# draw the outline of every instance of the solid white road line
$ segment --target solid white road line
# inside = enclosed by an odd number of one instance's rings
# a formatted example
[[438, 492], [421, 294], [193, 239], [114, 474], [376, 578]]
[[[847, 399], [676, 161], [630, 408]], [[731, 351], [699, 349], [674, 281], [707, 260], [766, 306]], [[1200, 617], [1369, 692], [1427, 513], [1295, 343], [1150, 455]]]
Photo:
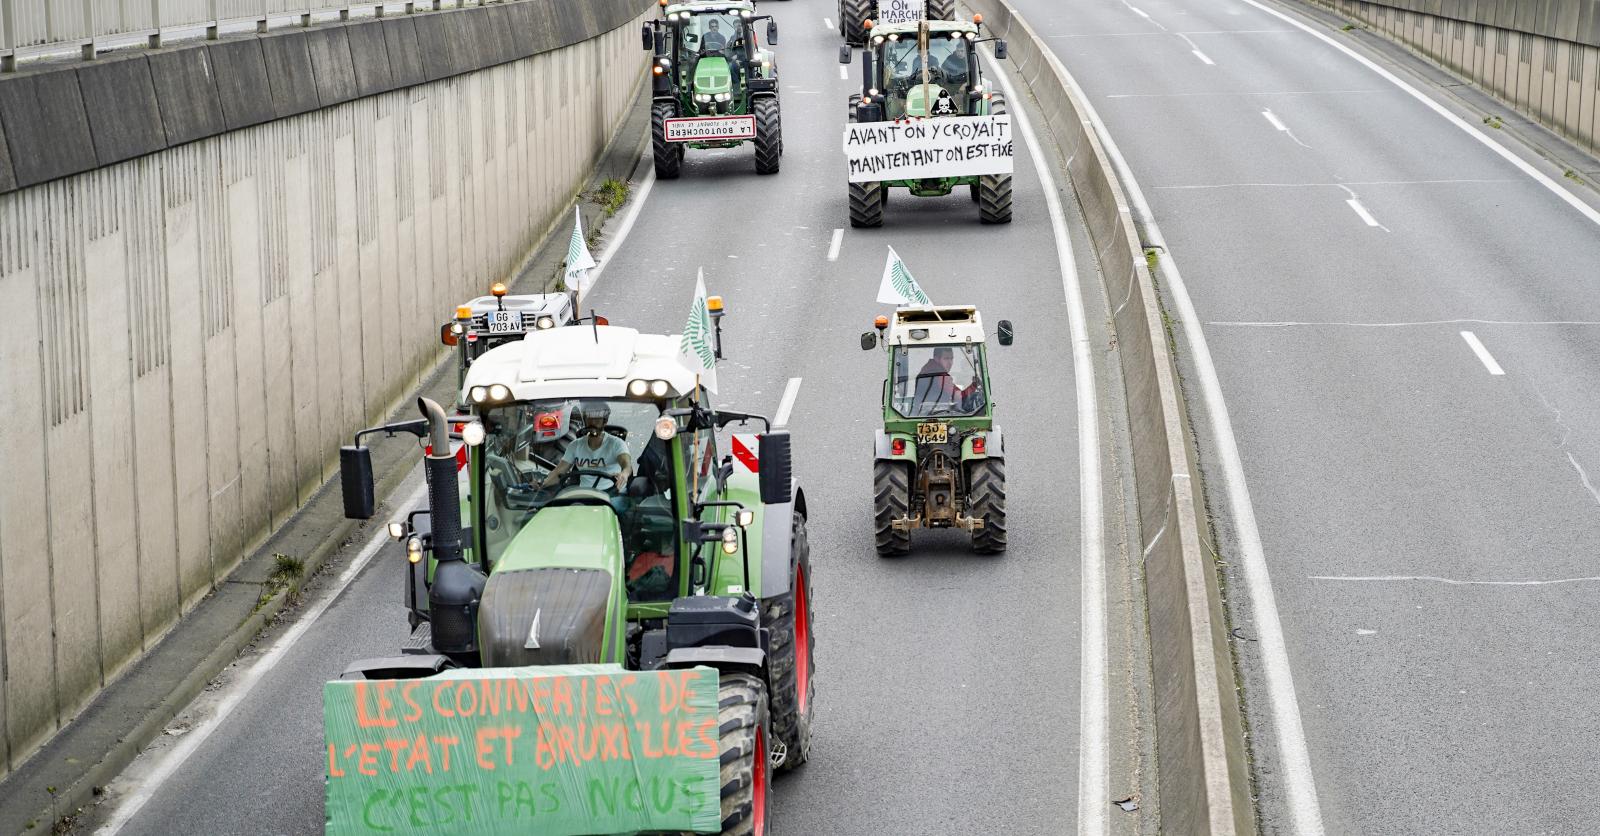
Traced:
[[1215, 62], [1199, 50], [1195, 48], [1191, 53], [1206, 65], [1214, 65]]
[[1600, 581], [1600, 576], [1591, 576], [1542, 580], [1478, 581], [1453, 579], [1435, 576], [1308, 576], [1312, 580], [1367, 582], [1425, 581], [1450, 585], [1473, 586], [1528, 586], [1559, 585], [1575, 583]]
[[1505, 374], [1504, 370], [1496, 361], [1476, 335], [1470, 331], [1460, 331], [1461, 336], [1491, 375], [1499, 376]]
[[1350, 208], [1370, 227], [1378, 227], [1382, 226], [1376, 220], [1357, 199], [1352, 198], [1345, 201]]
[[1278, 768], [1294, 832], [1300, 836], [1320, 836], [1324, 830], [1287, 650], [1264, 551], [1239, 452], [1216, 369], [1202, 326], [1172, 251], [1168, 248], [1142, 191], [1109, 131], [1079, 84], [1052, 52], [1048, 59], [1073, 90], [1109, 156], [1145, 230], [1145, 240], [1166, 252], [1157, 264], [1174, 301], [1196, 368], [1199, 386], [1209, 414], [1228, 507], [1236, 529], [1246, 587], [1256, 624], [1262, 667], [1266, 681], [1266, 702], [1272, 716], [1279, 757]]
[[[1107, 641], [1099, 416], [1093, 364], [1082, 289], [1079, 282], [1070, 234], [1049, 160], [1044, 153], [1004, 68], [996, 75], [1009, 101], [1018, 103], [1010, 117], [1024, 139], [1042, 187], [1056, 243], [1058, 262], [1068, 314], [1076, 393], [1079, 462], [1081, 551], [1080, 608], [1081, 627], [1078, 828], [1079, 836], [1099, 836], [1107, 831], [1106, 811], [1109, 807]], [[989, 52], [990, 66], [1002, 67]]]
[[1593, 223], [1600, 226], [1600, 211], [1577, 198], [1573, 193], [1471, 124], [1462, 119], [1444, 106], [1348, 46], [1285, 13], [1273, 9], [1256, 0], [1241, 1], [1288, 23], [1342, 52], [1419, 101], [1452, 124], [1490, 149], [1578, 211]]
[[841, 65], [839, 68], [840, 79], [844, 80], [848, 80], [849, 76], [848, 74], [849, 68], [847, 65]]
[[[377, 554], [388, 539], [387, 526], [378, 526], [367, 543], [316, 603], [309, 608], [248, 669], [228, 683], [225, 694], [217, 703], [212, 714], [196, 725], [171, 748], [155, 755], [155, 762], [136, 788], [120, 802], [111, 818], [98, 830], [97, 834], [116, 834], [149, 802], [165, 783], [225, 721], [257, 684], [316, 623]], [[394, 508], [409, 510], [422, 501], [426, 490], [425, 481]]]
[[1288, 128], [1278, 117], [1269, 110], [1263, 110], [1262, 115], [1275, 129], [1281, 132], [1287, 132]]
[[[631, 231], [654, 185], [656, 178], [653, 165], [648, 165], [645, 176], [630, 199], [627, 211], [615, 234], [611, 236], [597, 261], [597, 266], [589, 272], [589, 289], [594, 288], [602, 274]], [[582, 298], [578, 303], [581, 310]]]
[[773, 428], [786, 426], [802, 382], [802, 378], [796, 377], [790, 379], [781, 400], [776, 414], [773, 420]]
[[827, 255], [827, 260], [831, 262], [836, 261], [840, 253], [844, 231], [842, 228], [837, 228], [833, 231]]

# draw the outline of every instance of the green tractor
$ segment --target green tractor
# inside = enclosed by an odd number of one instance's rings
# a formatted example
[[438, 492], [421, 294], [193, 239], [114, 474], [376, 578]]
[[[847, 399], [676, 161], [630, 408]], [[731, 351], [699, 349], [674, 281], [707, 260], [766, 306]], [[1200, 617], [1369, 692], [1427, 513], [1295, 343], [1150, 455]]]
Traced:
[[[875, 331], [862, 334], [862, 349], [887, 348], [889, 373], [883, 387], [883, 429], [876, 432], [874, 479], [875, 546], [881, 556], [907, 554], [912, 531], [919, 528], [959, 528], [971, 532], [972, 545], [979, 553], [999, 553], [1006, 548], [1004, 445], [1001, 428], [995, 424], [986, 356], [986, 336], [978, 311], [972, 306], [918, 306], [897, 308], [893, 318], [878, 316]], [[1012, 323], [1001, 319], [996, 336], [1001, 346], [1013, 344]]]
[[[351, 830], [388, 803], [384, 783], [345, 790], [372, 767], [337, 740], [375, 728], [434, 713], [465, 723], [462, 682], [484, 691], [472, 704], [527, 712], [527, 695], [557, 694], [554, 710], [515, 725], [488, 729], [528, 771], [475, 772], [497, 781], [449, 799], [456, 817], [466, 808], [473, 832], [764, 832], [769, 808], [768, 775], [805, 763], [811, 742], [813, 645], [806, 497], [793, 478], [789, 436], [760, 416], [715, 409], [697, 377], [678, 360], [680, 340], [592, 321], [586, 326], [539, 329], [476, 357], [463, 384], [464, 413], [451, 415], [430, 399], [418, 399], [423, 418], [363, 430], [340, 454], [346, 517], [368, 519], [376, 511], [368, 434], [410, 433], [431, 442], [425, 460], [429, 507], [389, 526], [414, 568], [406, 577], [405, 601], [415, 628], [399, 656], [356, 662], [324, 690], [329, 754], [329, 832]], [[713, 721], [696, 735], [684, 727], [625, 724], [617, 740], [585, 743], [602, 718], [567, 716], [578, 738], [546, 735], [560, 713], [559, 694], [591, 696], [590, 679], [635, 689], [604, 701], [613, 714], [639, 696], [639, 679], [700, 671], [717, 687], [705, 700]], [[538, 433], [571, 417], [583, 431], [561, 450], [549, 449]], [[448, 452], [452, 431], [468, 448], [469, 500], [459, 500], [456, 457]], [[353, 712], [335, 706], [335, 687], [353, 679], [360, 708]], [[668, 783], [641, 788], [632, 762], [646, 760]], [[691, 810], [717, 826], [691, 827], [667, 817]], [[584, 763], [621, 741], [621, 763]], [[420, 788], [434, 806], [455, 784]], [[759, 434], [732, 434], [729, 425], [763, 424]], [[494, 816], [547, 814], [546, 824]], [[610, 779], [584, 778], [584, 769], [613, 769]], [[373, 691], [387, 680], [407, 680], [400, 691]], [[558, 815], [586, 815], [578, 825], [557, 826]], [[564, 759], [557, 771], [543, 775], [547, 755]], [[640, 697], [634, 711], [654, 711], [654, 697]], [[634, 816], [625, 827], [603, 810]], [[719, 772], [695, 785], [691, 771]], [[522, 680], [533, 690], [499, 691]], [[425, 780], [407, 761], [406, 778]], [[425, 820], [444, 822], [436, 806]]]
[[[984, 81], [976, 44], [993, 40], [996, 58], [1003, 59], [1008, 55], [1005, 40], [980, 38], [981, 15], [972, 21], [928, 21], [871, 27], [871, 39], [862, 53], [863, 92], [849, 95], [848, 116], [851, 123], [895, 122], [908, 119], [1000, 115], [1008, 113], [1005, 98]], [[977, 204], [982, 224], [1007, 224], [1012, 218], [1012, 178], [1009, 173], [905, 179], [849, 183], [849, 211], [851, 227], [870, 228], [882, 226], [890, 188], [904, 188], [917, 197], [943, 197], [965, 185], [973, 202]], [[840, 62], [848, 66], [853, 56], [850, 47], [841, 47]]]
[[652, 146], [656, 176], [665, 180], [679, 177], [686, 149], [732, 148], [751, 141], [755, 147], [755, 166], [758, 174], [778, 173], [783, 149], [777, 63], [771, 50], [757, 47], [755, 22], [766, 19], [766, 42], [776, 44], [778, 27], [770, 15], [756, 15], [753, 0], [701, 0], [669, 4], [662, 0], [663, 18], [644, 23], [642, 34], [644, 49], [653, 53]]
[[[866, 44], [870, 28], [869, 22], [878, 20], [887, 7], [896, 4], [909, 7], [915, 4], [909, 0], [838, 0], [838, 25], [840, 33], [848, 45], [861, 46]], [[922, 13], [929, 19], [950, 21], [955, 19], [956, 0], [922, 0]]]

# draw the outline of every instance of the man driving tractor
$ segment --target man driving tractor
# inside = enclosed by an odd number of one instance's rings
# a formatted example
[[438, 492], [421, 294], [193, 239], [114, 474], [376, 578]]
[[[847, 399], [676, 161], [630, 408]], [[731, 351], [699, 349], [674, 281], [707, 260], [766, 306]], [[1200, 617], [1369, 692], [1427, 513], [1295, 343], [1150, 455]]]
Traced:
[[[602, 471], [612, 475], [615, 481], [606, 487], [611, 493], [620, 493], [629, 481], [632, 464], [626, 443], [620, 438], [606, 431], [610, 416], [610, 407], [603, 403], [590, 403], [580, 406], [576, 413], [581, 416], [583, 430], [580, 436], [566, 447], [557, 466], [542, 480], [541, 487], [548, 488], [558, 483], [565, 474], [574, 469]], [[579, 481], [586, 487], [599, 488], [605, 480], [589, 474]]]
[[966, 403], [978, 389], [979, 384], [976, 375], [966, 387], [956, 387], [951, 376], [953, 361], [953, 347], [946, 345], [933, 347], [931, 357], [918, 373], [916, 387], [917, 401], [922, 404], [951, 403], [959, 405]]

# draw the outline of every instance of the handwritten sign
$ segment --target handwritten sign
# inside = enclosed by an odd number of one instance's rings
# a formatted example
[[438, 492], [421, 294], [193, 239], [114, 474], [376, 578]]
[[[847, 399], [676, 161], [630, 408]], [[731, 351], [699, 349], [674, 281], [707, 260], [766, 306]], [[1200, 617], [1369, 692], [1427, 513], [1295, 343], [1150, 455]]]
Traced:
[[914, 23], [923, 20], [925, 0], [878, 0], [879, 18], [877, 23], [887, 25], [906, 23]]
[[610, 664], [449, 671], [426, 679], [334, 681], [324, 684], [327, 834], [550, 834], [554, 836], [645, 831], [718, 832], [721, 821], [717, 671], [707, 668], [637, 672]]
[[846, 125], [843, 144], [850, 182], [859, 182], [965, 176], [1011, 174], [1013, 170], [1013, 144], [1009, 115], [954, 117], [895, 122], [851, 123]]
[[665, 141], [672, 142], [711, 141], [754, 138], [757, 133], [754, 116], [747, 116], [673, 118], [665, 120]]

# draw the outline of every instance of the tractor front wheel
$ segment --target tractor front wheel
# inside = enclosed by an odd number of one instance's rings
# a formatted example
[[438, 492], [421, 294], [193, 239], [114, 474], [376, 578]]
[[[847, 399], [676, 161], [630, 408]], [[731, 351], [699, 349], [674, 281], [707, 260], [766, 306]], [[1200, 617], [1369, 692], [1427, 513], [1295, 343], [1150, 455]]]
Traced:
[[908, 516], [910, 497], [910, 482], [909, 467], [902, 462], [880, 460], [875, 463], [874, 475], [875, 545], [880, 556], [892, 556], [908, 553], [910, 549], [910, 531], [894, 529], [892, 522]]
[[887, 198], [887, 190], [881, 182], [849, 183], [849, 207], [850, 223], [853, 228], [874, 228], [882, 226]]
[[763, 614], [770, 637], [768, 657], [772, 730], [774, 735], [786, 748], [785, 758], [780, 768], [786, 771], [796, 768], [808, 760], [811, 740], [813, 687], [812, 680], [814, 649], [809, 550], [804, 517], [794, 512], [791, 524], [791, 553], [794, 557], [789, 589], [763, 601]]
[[781, 117], [778, 99], [770, 97], [756, 98], [752, 106], [756, 124], [755, 151], [755, 165], [757, 173], [763, 175], [774, 174], [779, 171], [782, 151]]
[[972, 532], [972, 542], [974, 549], [980, 553], [990, 554], [1003, 552], [1007, 545], [1004, 462], [998, 459], [983, 459], [970, 464], [969, 471], [967, 509], [969, 515], [984, 520], [984, 526]]
[[740, 673], [725, 673], [720, 677], [718, 707], [720, 737], [721, 833], [725, 836], [755, 836], [769, 832], [770, 782], [768, 699], [764, 685], [758, 677]]
[[873, 15], [873, 0], [841, 0], [839, 8], [841, 34], [849, 45], [865, 46], [867, 41], [867, 30], [864, 25], [864, 21]]
[[656, 176], [660, 179], [678, 179], [685, 151], [681, 144], [668, 142], [666, 138], [666, 120], [677, 117], [677, 109], [674, 103], [668, 102], [656, 102], [652, 107], [652, 147]]
[[955, 0], [927, 0], [926, 6], [927, 18], [931, 20], [955, 20]]

